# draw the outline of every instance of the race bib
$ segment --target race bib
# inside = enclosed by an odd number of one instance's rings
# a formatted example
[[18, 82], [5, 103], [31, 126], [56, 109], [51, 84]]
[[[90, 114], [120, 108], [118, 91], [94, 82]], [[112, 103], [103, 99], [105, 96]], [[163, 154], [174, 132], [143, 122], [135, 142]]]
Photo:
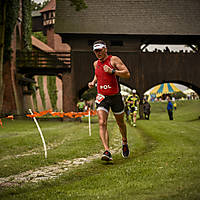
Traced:
[[105, 96], [101, 94], [97, 94], [95, 102], [98, 104], [102, 103], [100, 102], [103, 101], [105, 98]]

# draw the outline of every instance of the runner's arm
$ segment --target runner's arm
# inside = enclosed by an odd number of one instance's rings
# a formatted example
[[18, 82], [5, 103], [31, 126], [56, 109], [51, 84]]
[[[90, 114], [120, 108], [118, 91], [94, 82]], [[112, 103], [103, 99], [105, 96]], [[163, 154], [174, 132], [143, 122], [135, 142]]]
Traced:
[[116, 75], [122, 78], [130, 78], [130, 73], [128, 69], [124, 63], [122, 62], [120, 58], [116, 56], [112, 56], [111, 61], [112, 67], [113, 65], [116, 69], [115, 71], [115, 75]]
[[[97, 78], [95, 74], [94, 77], [92, 81], [88, 83], [88, 86], [89, 88], [93, 88], [94, 87], [96, 82], [97, 82]], [[93, 65], [94, 65], [94, 70], [96, 68], [97, 62], [96, 60]]]

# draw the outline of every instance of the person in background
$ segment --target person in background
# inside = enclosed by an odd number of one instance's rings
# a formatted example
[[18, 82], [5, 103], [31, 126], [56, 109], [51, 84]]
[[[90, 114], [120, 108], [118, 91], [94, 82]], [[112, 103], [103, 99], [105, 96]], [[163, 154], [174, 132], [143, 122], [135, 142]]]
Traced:
[[80, 100], [77, 104], [78, 112], [83, 112], [84, 110], [85, 104], [83, 100], [84, 99], [80, 99]]
[[167, 96], [167, 102], [168, 100], [167, 107], [168, 115], [170, 120], [173, 120], [173, 104], [172, 104], [170, 96]]
[[[85, 104], [83, 100], [84, 99], [80, 99], [80, 100], [77, 104], [78, 112], [84, 112]], [[82, 122], [81, 116], [79, 119], [80, 122]]]
[[126, 100], [129, 110], [131, 118], [131, 125], [135, 127], [136, 127], [136, 119], [137, 113], [139, 102], [139, 97], [136, 93], [136, 91], [134, 88], [132, 91], [132, 94], [128, 96]]
[[122, 156], [126, 159], [129, 155], [129, 150], [127, 140], [127, 133], [126, 124], [124, 120], [124, 105], [120, 91], [119, 78], [129, 78], [130, 76], [129, 70], [127, 69], [126, 65], [122, 62], [120, 58], [116, 56], [108, 55], [107, 51], [107, 47], [105, 41], [99, 40], [93, 43], [93, 49], [94, 53], [98, 59], [92, 64], [94, 65], [95, 73], [94, 77], [92, 81], [88, 83], [88, 87], [90, 88], [94, 87], [97, 82], [97, 87], [96, 106], [99, 123], [99, 132], [101, 140], [105, 150], [102, 156], [101, 160], [108, 161], [112, 161], [112, 156], [109, 147], [109, 136], [107, 126], [110, 107], [114, 115], [120, 131], [122, 136]]
[[151, 107], [146, 98], [144, 98], [143, 110], [144, 112], [145, 119], [149, 120], [150, 115]]
[[177, 107], [177, 106], [176, 102], [175, 101], [173, 105], [174, 109], [175, 111]]

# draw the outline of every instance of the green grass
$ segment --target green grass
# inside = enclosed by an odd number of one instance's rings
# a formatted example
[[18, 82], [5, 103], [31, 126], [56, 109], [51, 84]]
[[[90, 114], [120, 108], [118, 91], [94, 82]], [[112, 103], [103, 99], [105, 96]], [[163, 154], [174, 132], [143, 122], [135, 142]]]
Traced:
[[[113, 164], [105, 164], [99, 158], [93, 161], [68, 171], [58, 178], [43, 182], [23, 184], [19, 186], [5, 187], [0, 187], [0, 199], [61, 199], [120, 199], [149, 200], [196, 200], [200, 199], [200, 164], [199, 160], [200, 156], [200, 101], [181, 101], [177, 103], [177, 109], [174, 114], [175, 120], [170, 121], [166, 111], [166, 103], [160, 102], [152, 103], [152, 112], [149, 120], [138, 120], [136, 129], [127, 124], [129, 145], [131, 153], [129, 159], [123, 159], [120, 153], [113, 154]], [[98, 133], [98, 128], [97, 117], [92, 118], [92, 137], [88, 136], [88, 127], [87, 120], [84, 118], [84, 123], [74, 122], [67, 122], [41, 121], [39, 122], [45, 138], [47, 145], [51, 147], [48, 151], [48, 159], [44, 160], [44, 155], [42, 143], [39, 134], [33, 121], [29, 120], [3, 120], [4, 129], [0, 129], [0, 177], [5, 177], [41, 167], [56, 164], [60, 161], [89, 156], [100, 152], [102, 148]], [[109, 119], [110, 146], [121, 145], [119, 131], [111, 115]], [[15, 158], [17, 155], [21, 155], [25, 153], [30, 153], [30, 155]], [[38, 154], [32, 156], [30, 152], [37, 152]], [[117, 137], [118, 141], [114, 141]]]

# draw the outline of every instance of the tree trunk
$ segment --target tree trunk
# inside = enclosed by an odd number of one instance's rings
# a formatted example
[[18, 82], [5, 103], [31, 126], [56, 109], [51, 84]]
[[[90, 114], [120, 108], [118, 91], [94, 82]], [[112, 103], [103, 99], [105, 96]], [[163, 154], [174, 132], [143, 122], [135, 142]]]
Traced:
[[6, 13], [7, 1], [4, 1], [4, 0], [0, 2], [0, 10], [1, 14], [0, 15], [1, 16], [0, 19], [0, 113], [1, 113], [3, 102], [4, 91], [3, 76], [3, 65], [4, 49], [4, 43], [5, 33], [6, 17]]

